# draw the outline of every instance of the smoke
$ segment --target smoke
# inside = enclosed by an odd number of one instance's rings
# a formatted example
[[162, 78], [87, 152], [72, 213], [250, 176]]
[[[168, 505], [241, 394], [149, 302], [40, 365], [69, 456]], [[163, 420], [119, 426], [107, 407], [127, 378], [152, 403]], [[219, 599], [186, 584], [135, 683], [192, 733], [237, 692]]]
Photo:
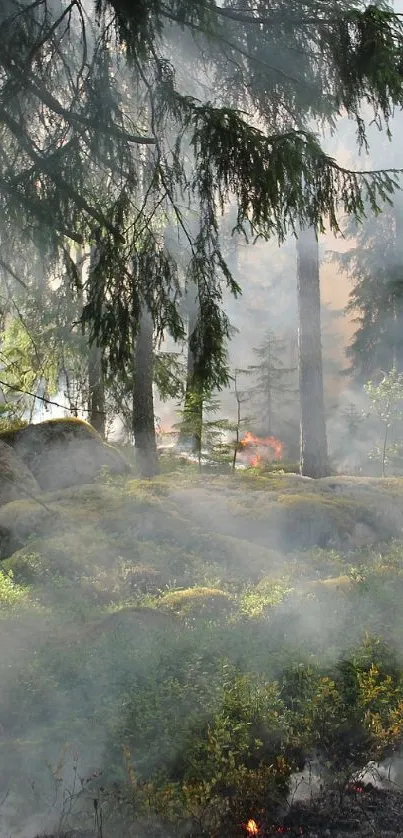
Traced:
[[[385, 541], [401, 538], [403, 515], [401, 496], [373, 481], [333, 479], [316, 484], [297, 475], [227, 481], [209, 475], [199, 481], [190, 470], [181, 477], [179, 471], [147, 488], [140, 482], [109, 478], [90, 487], [83, 484], [42, 497], [49, 514], [32, 497], [0, 510], [0, 531], [13, 538], [12, 556], [4, 557], [3, 568], [18, 600], [1, 606], [2, 640], [0, 651], [0, 838], [29, 838], [61, 827], [94, 829], [94, 801], [102, 796], [101, 787], [126, 782], [121, 751], [127, 744], [139, 775], [147, 777], [158, 769], [179, 777], [191, 733], [219, 704], [220, 675], [218, 661], [229, 659], [243, 671], [270, 679], [280, 678], [288, 661], [318, 661], [328, 667], [362, 641], [365, 632], [386, 634], [402, 665], [403, 624], [390, 588], [369, 585], [383, 561], [391, 568], [400, 560], [400, 547], [383, 546]], [[295, 241], [291, 236], [281, 248], [273, 241], [253, 244], [235, 237], [228, 246], [228, 260], [244, 292], [238, 302], [227, 293], [222, 302], [236, 331], [229, 345], [230, 369], [245, 369], [256, 360], [253, 349], [261, 343], [269, 329], [288, 344], [286, 363], [290, 363], [297, 336], [296, 269]], [[345, 350], [355, 326], [343, 313], [350, 289], [348, 279], [326, 264], [322, 274], [323, 340], [329, 450], [339, 471], [358, 474], [378, 433], [372, 423], [360, 424], [358, 432], [351, 429], [351, 406], [359, 416], [369, 410], [363, 389], [338, 373], [346, 366]], [[374, 128], [370, 133], [370, 158], [357, 157], [355, 132], [349, 121], [341, 121], [334, 137], [326, 137], [326, 149], [344, 163], [366, 167], [399, 165], [400, 113], [393, 122], [394, 142], [388, 143]], [[191, 37], [174, 29], [169, 35], [170, 58], [180, 51], [179, 81], [182, 92], [207, 100], [211, 93], [209, 77], [187, 71], [195, 60], [203, 60]], [[298, 411], [279, 402], [276, 432], [281, 439], [298, 437]], [[176, 403], [162, 403], [156, 395], [155, 411], [165, 429], [177, 421]], [[237, 406], [232, 388], [221, 394], [221, 415], [234, 419]], [[321, 237], [321, 256], [329, 249], [346, 249], [348, 242]], [[52, 466], [55, 482], [66, 461], [55, 450]], [[307, 790], [300, 774], [292, 799], [303, 798]], [[392, 781], [402, 784], [402, 762], [395, 760]], [[249, 401], [245, 408], [255, 424], [264, 421]], [[188, 253], [180, 240], [176, 246], [186, 264]], [[134, 825], [132, 835], [141, 835], [141, 826]]]
[[[208, 476], [197, 483], [185, 473], [183, 486], [178, 474], [147, 489], [140, 483], [111, 483], [67, 489], [43, 497], [52, 514], [35, 518], [35, 500], [0, 509], [0, 525], [21, 533], [20, 522], [29, 520], [32, 535], [3, 567], [13, 570], [14, 585], [31, 584], [28, 598], [3, 612], [3, 639], [0, 657], [0, 802], [0, 835], [32, 838], [38, 832], [55, 830], [64, 811], [67, 825], [93, 826], [93, 799], [101, 798], [100, 786], [124, 781], [122, 747], [128, 745], [137, 771], [147, 776], [157, 770], [179, 771], [188, 743], [187, 719], [198, 725], [214, 710], [214, 694], [219, 708], [220, 660], [229, 659], [243, 671], [273, 679], [280, 677], [287, 660], [316, 660], [329, 666], [362, 641], [363, 632], [385, 630], [385, 612], [392, 617], [386, 628], [392, 648], [400, 649], [403, 626], [374, 588], [355, 596], [353, 568], [358, 571], [382, 540], [399, 535], [403, 525], [402, 502], [379, 484], [338, 479], [315, 483], [295, 475], [267, 479], [263, 489], [246, 478], [229, 481]], [[258, 618], [247, 614], [253, 599], [262, 601]], [[337, 577], [334, 588], [318, 584], [328, 576]], [[279, 589], [277, 604], [265, 592]], [[55, 454], [54, 472], [61, 468]], [[69, 803], [75, 782], [74, 805]], [[198, 589], [202, 604], [196, 609]]]

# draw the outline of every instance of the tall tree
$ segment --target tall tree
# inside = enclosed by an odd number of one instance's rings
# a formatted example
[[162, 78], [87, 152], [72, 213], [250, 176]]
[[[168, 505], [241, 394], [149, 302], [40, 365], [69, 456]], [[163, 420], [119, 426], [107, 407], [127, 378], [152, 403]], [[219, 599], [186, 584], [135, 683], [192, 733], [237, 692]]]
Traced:
[[89, 409], [89, 422], [104, 439], [106, 428], [106, 413], [105, 390], [103, 364], [103, 355], [102, 350], [95, 343], [89, 348], [88, 371]]
[[297, 390], [293, 379], [297, 369], [286, 365], [286, 341], [277, 337], [273, 331], [269, 330], [261, 344], [253, 350], [258, 362], [249, 366], [248, 370], [255, 379], [255, 384], [251, 389], [250, 393], [253, 397], [257, 398], [268, 436], [278, 431], [279, 421], [275, 426], [275, 420], [281, 417], [285, 402], [290, 401], [290, 396], [295, 397]]
[[199, 454], [201, 447], [203, 416], [203, 394], [202, 383], [197, 379], [193, 343], [199, 315], [199, 308], [197, 300], [197, 288], [194, 286], [188, 290], [186, 301], [187, 319], [187, 332], [188, 330], [186, 353], [187, 364], [186, 375], [186, 385], [183, 412], [178, 438], [179, 447], [188, 448], [195, 454]]
[[158, 463], [155, 428], [153, 390], [154, 347], [153, 342], [153, 322], [150, 313], [143, 306], [135, 342], [134, 354], [133, 393], [133, 408], [132, 417], [136, 454], [141, 475], [145, 477], [151, 477], [158, 473]]
[[299, 230], [297, 242], [297, 276], [299, 319], [299, 333], [298, 338], [299, 362], [300, 422], [301, 433], [300, 452], [300, 464], [301, 474], [315, 478], [329, 476], [329, 468], [324, 407], [322, 360], [320, 307], [319, 261], [318, 241], [315, 229], [311, 228]]
[[[41, 265], [35, 258], [35, 252], [31, 252], [31, 260], [26, 267], [19, 261], [10, 275], [11, 266], [2, 269], [0, 280], [0, 294], [4, 292], [6, 318], [1, 336], [0, 358], [2, 365], [2, 378], [5, 388], [19, 403], [19, 412], [27, 418], [32, 419], [40, 408], [47, 407], [47, 398], [52, 402], [61, 389], [66, 399], [67, 410], [76, 415], [81, 412], [88, 418], [88, 347], [79, 322], [81, 307], [72, 296], [69, 280], [61, 265], [59, 275], [54, 274], [52, 284], [42, 273]], [[38, 281], [37, 274], [42, 275], [42, 281]]]
[[[102, 347], [98, 345], [97, 341], [91, 341], [88, 350], [88, 402], [89, 422], [100, 434], [104, 439], [106, 428], [106, 411], [105, 388], [104, 365], [104, 353]], [[91, 251], [89, 270], [91, 272], [101, 257], [102, 241], [101, 231], [97, 230], [93, 235], [93, 244]]]
[[345, 235], [353, 240], [353, 245], [346, 252], [329, 254], [341, 270], [345, 272], [353, 284], [346, 312], [355, 316], [356, 330], [347, 351], [350, 364], [349, 371], [358, 383], [363, 384], [369, 379], [377, 378], [394, 367], [399, 371], [403, 371], [403, 210], [402, 201], [398, 199], [379, 216], [368, 215], [359, 226], [352, 218], [346, 223]]

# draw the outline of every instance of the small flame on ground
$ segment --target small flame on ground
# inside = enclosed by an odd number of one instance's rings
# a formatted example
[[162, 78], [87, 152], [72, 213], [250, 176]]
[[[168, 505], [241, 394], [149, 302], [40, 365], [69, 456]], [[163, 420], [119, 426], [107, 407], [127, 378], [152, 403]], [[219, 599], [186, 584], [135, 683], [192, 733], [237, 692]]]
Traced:
[[255, 835], [259, 835], [259, 828], [255, 820], [250, 818], [246, 824], [246, 831], [249, 836]]
[[351, 783], [347, 785], [347, 791], [351, 793], [363, 793], [365, 789], [364, 788], [361, 784]]
[[282, 442], [274, 436], [262, 437], [255, 436], [251, 432], [247, 432], [240, 442], [240, 451], [249, 454], [249, 462], [252, 467], [255, 467], [265, 460], [282, 460], [284, 446]]

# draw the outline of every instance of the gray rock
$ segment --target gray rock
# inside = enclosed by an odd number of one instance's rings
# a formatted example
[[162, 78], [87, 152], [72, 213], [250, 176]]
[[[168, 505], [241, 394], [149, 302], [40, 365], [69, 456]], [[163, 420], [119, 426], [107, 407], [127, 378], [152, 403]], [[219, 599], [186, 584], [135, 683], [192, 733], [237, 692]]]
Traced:
[[29, 468], [18, 455], [16, 451], [4, 442], [0, 440], [0, 506], [4, 506], [8, 503], [18, 500], [30, 498], [40, 494], [40, 488], [37, 481]]
[[130, 468], [128, 463], [118, 450], [112, 446], [104, 444], [98, 433], [87, 422], [66, 418], [32, 424], [20, 429], [0, 435], [0, 439], [6, 442], [31, 471], [43, 492], [90, 482], [96, 480], [101, 470], [106, 467], [112, 474], [124, 474], [129, 472]]

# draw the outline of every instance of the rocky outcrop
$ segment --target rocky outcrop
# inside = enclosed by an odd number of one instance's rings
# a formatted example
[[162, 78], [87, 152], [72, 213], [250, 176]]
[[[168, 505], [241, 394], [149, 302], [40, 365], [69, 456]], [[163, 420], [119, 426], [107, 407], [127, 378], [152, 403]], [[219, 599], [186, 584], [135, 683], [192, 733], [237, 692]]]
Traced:
[[4, 441], [0, 440], [0, 507], [17, 500], [24, 499], [40, 494], [40, 488], [37, 481], [28, 467], [11, 446], [7, 445]]
[[0, 434], [0, 441], [7, 443], [30, 470], [43, 492], [80, 484], [93, 482], [104, 467], [114, 474], [126, 474], [130, 469], [128, 463], [114, 447], [104, 443], [98, 433], [87, 423], [81, 420], [64, 418], [32, 424], [14, 431], [10, 431]]

